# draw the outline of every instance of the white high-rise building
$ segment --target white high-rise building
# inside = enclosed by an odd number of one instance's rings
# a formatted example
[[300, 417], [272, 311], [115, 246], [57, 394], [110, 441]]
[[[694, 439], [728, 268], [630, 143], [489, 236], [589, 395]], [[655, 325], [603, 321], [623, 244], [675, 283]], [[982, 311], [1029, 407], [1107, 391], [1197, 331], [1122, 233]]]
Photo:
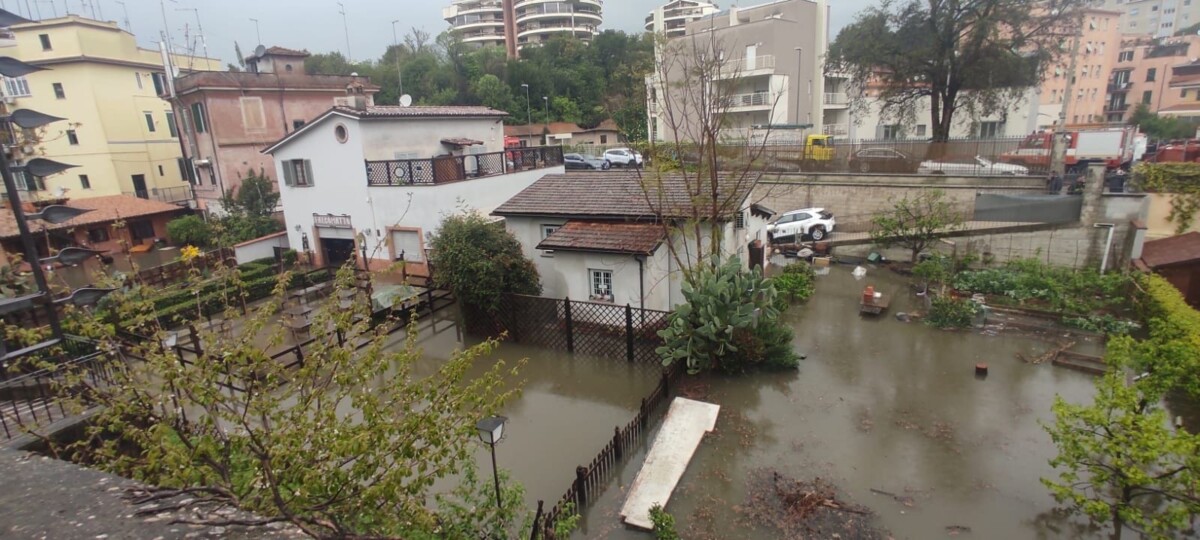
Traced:
[[525, 46], [540, 44], [554, 34], [569, 33], [579, 38], [587, 40], [600, 33], [599, 28], [603, 21], [602, 12], [603, 0], [454, 0], [451, 5], [443, 9], [443, 17], [465, 42], [486, 45], [504, 46], [510, 57], [515, 57], [517, 50]]
[[668, 38], [681, 36], [686, 34], [686, 25], [690, 22], [711, 14], [719, 12], [719, 8], [715, 3], [699, 0], [674, 0], [651, 11], [645, 20], [645, 28], [647, 32], [664, 33]]
[[1200, 22], [1200, 0], [1091, 0], [1091, 7], [1122, 12], [1120, 31], [1125, 34], [1147, 34], [1157, 37], [1167, 37]]

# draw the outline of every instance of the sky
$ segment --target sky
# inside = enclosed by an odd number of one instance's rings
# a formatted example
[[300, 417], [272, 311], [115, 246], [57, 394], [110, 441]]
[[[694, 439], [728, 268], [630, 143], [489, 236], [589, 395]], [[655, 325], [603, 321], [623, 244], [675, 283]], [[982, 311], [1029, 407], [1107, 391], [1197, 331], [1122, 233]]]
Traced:
[[[153, 46], [163, 28], [164, 13], [176, 51], [194, 43], [196, 55], [204, 53], [199, 42], [196, 21], [198, 15], [210, 56], [220, 57], [224, 62], [235, 62], [234, 42], [239, 43], [244, 54], [250, 54], [259, 40], [254, 19], [258, 19], [258, 28], [263, 44], [320, 52], [347, 51], [347, 28], [349, 32], [349, 56], [355, 60], [380, 57], [393, 39], [392, 20], [401, 39], [412, 28], [420, 28], [435, 36], [449, 27], [441, 17], [442, 8], [450, 4], [450, 0], [339, 0], [344, 6], [346, 23], [344, 28], [338, 0], [0, 0], [0, 8], [33, 18], [48, 18], [70, 12], [106, 20], [115, 20], [124, 27], [127, 12], [129, 25], [142, 46]], [[650, 10], [666, 0], [604, 0], [604, 20], [602, 28], [636, 32], [644, 31], [644, 19]], [[831, 38], [842, 27], [853, 21], [855, 13], [879, 0], [829, 0], [831, 7]], [[742, 5], [760, 4], [767, 0], [743, 0]], [[732, 2], [718, 0], [718, 5], [726, 9]]]

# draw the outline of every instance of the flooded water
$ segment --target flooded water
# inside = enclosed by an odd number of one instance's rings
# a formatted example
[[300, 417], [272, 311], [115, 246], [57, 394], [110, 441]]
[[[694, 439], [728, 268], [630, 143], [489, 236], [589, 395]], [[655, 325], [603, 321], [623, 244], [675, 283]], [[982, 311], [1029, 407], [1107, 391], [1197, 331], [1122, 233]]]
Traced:
[[[1055, 503], [1038, 479], [1053, 474], [1047, 462], [1056, 452], [1038, 422], [1052, 420], [1050, 409], [1056, 393], [1075, 403], [1089, 400], [1094, 386], [1091, 376], [1051, 365], [1023, 363], [1016, 354], [1034, 357], [1055, 346], [1047, 341], [1017, 336], [988, 336], [974, 330], [951, 332], [894, 319], [895, 312], [915, 310], [918, 299], [907, 293], [906, 281], [883, 270], [870, 269], [866, 278], [857, 282], [850, 274], [852, 267], [834, 267], [829, 275], [819, 277], [816, 297], [785, 315], [796, 331], [795, 348], [808, 356], [798, 371], [734, 378], [708, 377], [689, 380], [687, 392], [722, 406], [717, 432], [705, 439], [668, 506], [685, 538], [778, 538], [778, 533], [741, 524], [735, 506], [745, 504], [749, 471], [767, 467], [804, 481], [819, 477], [837, 484], [846, 500], [869, 507], [876, 513], [875, 524], [898, 538], [945, 538], [953, 527], [969, 527], [974, 538], [1069, 538], [1081, 533], [1049, 514]], [[616, 514], [643, 456], [628, 461], [621, 475], [589, 510], [578, 538], [649, 538], [649, 534], [625, 529]], [[890, 311], [880, 318], [861, 318], [857, 311], [861, 291], [867, 283], [894, 297]], [[975, 363], [987, 362], [990, 374], [984, 379], [975, 378]]]

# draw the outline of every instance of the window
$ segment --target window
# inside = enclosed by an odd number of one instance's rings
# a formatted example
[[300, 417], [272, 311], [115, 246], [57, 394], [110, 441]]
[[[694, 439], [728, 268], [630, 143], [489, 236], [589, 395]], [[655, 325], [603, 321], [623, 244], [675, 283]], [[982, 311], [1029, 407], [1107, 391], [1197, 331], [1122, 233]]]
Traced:
[[[345, 125], [339, 124], [335, 128], [335, 139], [340, 143], [346, 143], [348, 140], [348, 131]], [[476, 147], [472, 147], [473, 150]]]
[[178, 129], [175, 118], [174, 112], [167, 111], [165, 114], [167, 122], [167, 125], [170, 137], [174, 138], [178, 137]]
[[137, 87], [139, 90], [143, 89], [142, 74], [139, 72], [135, 72], [135, 79]]
[[154, 120], [151, 112], [146, 111], [144, 114], [145, 119], [148, 131], [152, 133], [156, 131]]
[[257, 131], [266, 129], [266, 124], [264, 111], [261, 97], [240, 97], [240, 104], [244, 128], [248, 131]]
[[79, 174], [79, 178], [82, 189], [91, 189], [90, 179], [89, 179], [88, 175], [84, 174]]
[[591, 300], [604, 300], [613, 301], [612, 274], [611, 270], [598, 270], [590, 269], [591, 283]]
[[67, 130], [66, 132], [67, 138], [69, 145], [79, 145], [79, 140], [77, 134], [75, 130]]
[[52, 85], [54, 93], [57, 99], [65, 99], [65, 92], [62, 83], [53, 83]]
[[129, 221], [127, 226], [134, 241], [139, 241], [145, 239], [151, 239], [156, 235], [151, 220], [142, 220], [137, 220]]
[[110, 236], [107, 227], [98, 227], [87, 230], [88, 238], [91, 243], [98, 243], [110, 240]]
[[305, 120], [294, 120], [293, 119], [292, 124], [293, 131], [298, 130], [305, 126], [306, 122]]
[[294, 68], [293, 67], [291, 64], [286, 64], [285, 67], [285, 72], [290, 73], [292, 72]]
[[1200, 101], [1200, 91], [1198, 91], [1195, 95], [1195, 99], [1196, 101]]
[[42, 178], [33, 176], [26, 171], [20, 171], [15, 176], [18, 186], [18, 188], [26, 191], [37, 191], [46, 189]]
[[166, 83], [165, 74], [163, 73], [156, 72], [151, 74], [152, 79], [155, 89], [156, 95], [166, 95]]
[[986, 121], [978, 123], [978, 136], [981, 138], [995, 138], [1002, 137], [1005, 132], [1005, 122], [1001, 121]]
[[606, 135], [600, 135], [600, 144], [607, 144], [608, 140], [608, 136]]
[[739, 211], [734, 217], [734, 223], [735, 229], [744, 229], [746, 226], [746, 219], [744, 211]]
[[297, 159], [284, 161], [283, 165], [284, 181], [285, 185], [296, 187], [309, 187], [315, 184], [312, 174], [312, 168], [310, 160]]
[[393, 252], [396, 261], [403, 261], [419, 263], [425, 262], [424, 254], [422, 250], [421, 237], [421, 232], [418, 230], [391, 230]]
[[[558, 224], [541, 224], [541, 240], [544, 240], [559, 229], [562, 226]], [[553, 256], [554, 250], [542, 250], [542, 256]]]
[[206, 130], [206, 124], [204, 116], [204, 107], [203, 103], [198, 102], [191, 105], [191, 114], [194, 127], [197, 133], [204, 133]]
[[52, 45], [51, 40], [48, 34], [40, 34], [39, 39], [43, 50], [46, 51], [52, 50]]
[[4, 85], [4, 95], [8, 97], [24, 97], [31, 96], [28, 80], [24, 77], [9, 78], [11, 77], [3, 77]]
[[1148, 90], [1143, 92], [1142, 97], [1142, 103], [1147, 105], [1151, 103], [1152, 99], [1152, 91]]
[[897, 124], [879, 126], [877, 137], [883, 139], [897, 139], [902, 137], [902, 126]]
[[1188, 89], [1182, 89], [1180, 97], [1182, 98], [1186, 98], [1188, 95]]
[[182, 179], [190, 184], [195, 184], [196, 182], [195, 172], [191, 164], [191, 159], [181, 157], [177, 159], [177, 164], [179, 168]]
[[923, 138], [926, 136], [927, 126], [923, 124], [920, 124], [916, 126], [915, 132], [915, 136], [919, 138]]
[[161, 177], [165, 175], [165, 173], [164, 169], [162, 165], [157, 165], [157, 168], [159, 176]]
[[1134, 57], [1134, 51], [1130, 50], [1131, 51], [1121, 51], [1119, 54], [1119, 62], [1128, 62], [1133, 61]]

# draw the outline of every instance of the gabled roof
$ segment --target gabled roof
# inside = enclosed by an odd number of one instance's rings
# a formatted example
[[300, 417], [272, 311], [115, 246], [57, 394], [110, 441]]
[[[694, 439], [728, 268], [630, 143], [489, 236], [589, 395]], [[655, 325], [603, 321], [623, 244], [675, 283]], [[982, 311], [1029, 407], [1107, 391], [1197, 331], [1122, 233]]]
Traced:
[[547, 132], [551, 134], [577, 133], [585, 131], [576, 124], [568, 122], [552, 122], [548, 124], [541, 123], [524, 125], [509, 125], [504, 128], [506, 136], [514, 137], [533, 136], [539, 136]]
[[605, 172], [546, 175], [498, 207], [492, 214], [500, 216], [552, 216], [582, 219], [655, 219], [660, 216], [667, 218], [686, 218], [710, 214], [712, 206], [743, 208], [755, 179], [743, 177], [740, 183], [737, 178], [724, 175], [718, 179], [720, 198], [726, 201], [736, 201], [728, 205], [720, 201], [715, 205], [703, 196], [692, 196], [691, 191], [699, 182], [694, 175], [639, 173], [635, 171]]
[[[177, 205], [125, 195], [112, 195], [82, 199], [73, 199], [66, 202], [65, 206], [91, 210], [64, 223], [58, 224], [45, 224], [46, 230], [60, 230], [95, 224], [167, 213], [174, 213], [183, 210]], [[14, 215], [8, 207], [0, 208], [0, 238], [10, 238], [20, 236]], [[34, 230], [40, 230], [44, 223], [34, 221]]]
[[538, 244], [537, 249], [550, 250], [576, 251], [649, 255], [653, 253], [666, 237], [662, 225], [646, 222], [569, 221]]
[[1190, 232], [1182, 235], [1145, 242], [1141, 259], [1149, 268], [1153, 269], [1200, 260], [1200, 232]]
[[505, 117], [507, 113], [486, 107], [476, 106], [414, 106], [410, 107], [392, 106], [369, 106], [362, 110], [338, 106], [330, 109], [299, 129], [288, 134], [260, 152], [270, 154], [332, 116], [361, 120], [388, 120], [454, 118], [463, 119], [499, 119]]

